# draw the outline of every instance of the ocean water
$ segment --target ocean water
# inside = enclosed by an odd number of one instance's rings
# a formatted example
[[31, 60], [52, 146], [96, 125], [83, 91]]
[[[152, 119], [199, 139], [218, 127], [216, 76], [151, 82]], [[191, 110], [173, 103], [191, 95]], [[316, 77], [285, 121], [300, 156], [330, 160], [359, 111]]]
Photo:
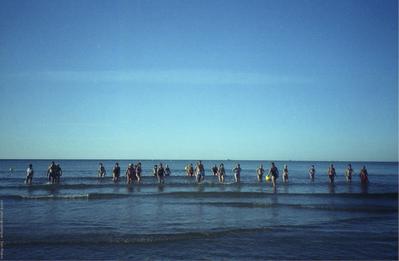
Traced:
[[[337, 177], [334, 185], [329, 184], [326, 172], [330, 162], [275, 162], [281, 171], [283, 164], [287, 164], [289, 169], [289, 182], [284, 185], [279, 177], [277, 188], [273, 189], [270, 183], [257, 181], [255, 171], [260, 161], [239, 161], [243, 170], [240, 184], [234, 183], [232, 169], [237, 161], [223, 161], [227, 171], [225, 184], [219, 184], [209, 169], [222, 161], [203, 161], [206, 169], [205, 182], [197, 185], [194, 177], [185, 177], [184, 166], [192, 161], [161, 161], [171, 168], [172, 176], [166, 178], [165, 184], [159, 186], [151, 173], [152, 166], [160, 161], [143, 160], [143, 183], [127, 185], [122, 177], [120, 184], [114, 184], [111, 179], [111, 170], [115, 161], [103, 161], [108, 175], [100, 181], [96, 176], [99, 160], [59, 160], [64, 173], [58, 185], [47, 184], [46, 170], [50, 160], [0, 160], [0, 198], [2, 205], [1, 258], [5, 260], [88, 260], [92, 259], [101, 260], [131, 259], [136, 260], [173, 259], [243, 260], [284, 259], [362, 260], [379, 259], [398, 260], [398, 163], [351, 162], [356, 174], [351, 184], [347, 183], [343, 175], [347, 162], [336, 162]], [[33, 164], [35, 172], [32, 185], [24, 185], [25, 171], [29, 163]], [[361, 185], [357, 174], [363, 165], [367, 166], [370, 181], [368, 185]], [[308, 169], [312, 163], [316, 168], [316, 177], [314, 183], [308, 179]], [[120, 161], [122, 175], [128, 164], [137, 160]], [[265, 170], [269, 167], [269, 162], [264, 161]]]

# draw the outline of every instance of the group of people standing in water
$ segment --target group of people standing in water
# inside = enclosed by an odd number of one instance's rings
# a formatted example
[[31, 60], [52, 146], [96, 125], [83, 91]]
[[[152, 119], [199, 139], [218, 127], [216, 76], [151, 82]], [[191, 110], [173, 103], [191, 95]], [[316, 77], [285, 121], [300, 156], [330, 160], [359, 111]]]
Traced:
[[[270, 181], [271, 180], [274, 187], [276, 185], [276, 181], [278, 177], [279, 172], [277, 167], [276, 167], [274, 162], [272, 162], [267, 176], [266, 177], [266, 181]], [[212, 169], [213, 174], [214, 176], [218, 176], [219, 180], [220, 183], [224, 183], [224, 181], [226, 173], [223, 162], [221, 163], [218, 168], [216, 164]], [[232, 170], [236, 184], [240, 182], [241, 171], [242, 171], [240, 164], [236, 164], [236, 165]], [[261, 182], [263, 176], [265, 172], [265, 168], [264, 170], [263, 165], [262, 163], [256, 170], [256, 174], [259, 182]], [[288, 170], [287, 165], [284, 165], [283, 176], [283, 180], [284, 182], [288, 182]], [[193, 172], [187, 171], [188, 175], [192, 173]], [[186, 168], [186, 169], [190, 170], [190, 167]]]
[[[135, 182], [140, 183], [141, 179], [141, 175], [142, 171], [141, 162], [136, 163], [138, 164], [129, 163], [127, 167], [125, 172], [126, 182], [128, 184], [132, 184], [130, 183]], [[112, 170], [112, 179], [115, 183], [119, 182], [121, 173], [121, 169], [118, 162], [116, 162]], [[102, 162], [99, 162], [99, 167], [97, 171], [98, 175], [99, 178], [103, 178], [106, 174], [106, 170]]]
[[[136, 163], [138, 164], [129, 163], [126, 169], [125, 174], [127, 184], [131, 184], [132, 182], [139, 183], [141, 182], [141, 178], [142, 170], [141, 162]], [[160, 184], [164, 184], [164, 177], [170, 175], [171, 171], [167, 164], [166, 164], [164, 168], [162, 163], [159, 163], [159, 165], [154, 165], [153, 170], [153, 174], [157, 179]], [[116, 162], [112, 170], [112, 178], [115, 183], [119, 182], [120, 178], [121, 170], [118, 162]], [[99, 163], [98, 176], [100, 178], [102, 178], [106, 175], [106, 171], [102, 162]]]
[[[203, 165], [201, 161], [198, 161], [195, 168], [191, 163], [185, 167], [185, 169], [187, 176], [196, 176], [198, 183], [204, 180], [205, 173]], [[265, 179], [267, 182], [271, 181], [272, 185], [276, 187], [276, 182], [279, 176], [279, 171], [274, 162], [271, 162], [270, 170], [269, 168], [268, 173]], [[219, 167], [215, 164], [211, 170], [214, 176], [217, 176], [220, 183], [224, 183], [225, 178], [226, 174], [225, 168], [222, 162]], [[241, 170], [240, 164], [236, 164], [236, 165], [232, 170], [234, 177], [236, 183], [239, 183], [242, 169]], [[367, 170], [365, 166], [358, 172], [362, 183], [368, 183], [368, 175]], [[345, 171], [345, 176], [347, 181], [351, 183], [354, 172], [351, 165], [352, 164], [348, 164], [348, 167]], [[332, 163], [328, 169], [327, 174], [329, 178], [330, 183], [334, 183], [334, 179], [336, 175], [335, 169]], [[259, 182], [263, 181], [263, 175], [265, 174], [265, 170], [262, 163], [256, 170], [256, 174]], [[288, 183], [288, 166], [285, 164], [283, 167], [283, 172], [282, 179], [284, 183]], [[314, 181], [316, 172], [314, 164], [309, 168], [309, 176], [311, 181]]]
[[[197, 161], [195, 169], [191, 163], [185, 167], [186, 174], [191, 177], [195, 175], [196, 179], [198, 183], [202, 182], [205, 178], [205, 169], [202, 163], [202, 161]], [[211, 170], [212, 170], [214, 176], [217, 176], [220, 183], [224, 183], [226, 172], [223, 162], [219, 165], [220, 166], [214, 165]], [[234, 177], [236, 182], [240, 182], [241, 169], [240, 164], [237, 164], [232, 170], [234, 174]]]
[[[348, 164], [344, 174], [346, 178], [347, 182], [351, 183], [353, 175], [355, 174], [351, 164]], [[367, 170], [365, 166], [363, 166], [359, 172], [359, 175], [361, 183], [367, 183], [368, 181], [368, 174]], [[328, 169], [327, 175], [328, 175], [330, 183], [334, 183], [334, 180], [336, 176], [336, 172], [334, 167], [332, 163]], [[312, 164], [313, 168], [314, 170], [314, 166]], [[313, 177], [314, 179], [314, 175], [313, 173]]]
[[[226, 173], [223, 162], [221, 163], [218, 169], [216, 165], [212, 168], [212, 170], [214, 175], [217, 176], [218, 176], [219, 180], [220, 183], [224, 183]], [[240, 182], [241, 171], [242, 171], [240, 164], [237, 164], [232, 170], [232, 171], [234, 175], [235, 182]]]
[[154, 165], [153, 170], [153, 176], [156, 177], [159, 184], [163, 184], [164, 182], [164, 177], [170, 176], [171, 172], [171, 171], [168, 165], [166, 163], [165, 168], [162, 163], [159, 163], [159, 165]]
[[[142, 169], [141, 162], [136, 163], [138, 164], [129, 163], [125, 171], [126, 181], [127, 184], [136, 183], [140, 183], [141, 179]], [[197, 183], [203, 182], [205, 178], [205, 168], [202, 161], [198, 161], [194, 168], [192, 163], [188, 164], [185, 169], [187, 176], [194, 177], [195, 175]], [[59, 164], [52, 161], [46, 172], [49, 183], [59, 183], [62, 175], [62, 170]], [[159, 165], [154, 165], [152, 172], [153, 176], [156, 177], [159, 184], [164, 184], [164, 178], [171, 175], [171, 170], [166, 163], [165, 168], [161, 162]], [[274, 188], [276, 186], [278, 177], [279, 179], [279, 171], [274, 162], [272, 162], [265, 179], [267, 182], [271, 182]], [[218, 166], [215, 164], [211, 169], [214, 176], [217, 176], [220, 183], [224, 183], [226, 174], [226, 172], [223, 162]], [[116, 162], [112, 170], [112, 180], [116, 183], [120, 181], [121, 169], [118, 162]], [[32, 164], [30, 164], [26, 171], [26, 175], [25, 184], [32, 184], [34, 172]], [[334, 183], [334, 180], [337, 175], [334, 165], [332, 163], [327, 170], [328, 177], [330, 184]], [[351, 164], [348, 165], [344, 173], [347, 182], [352, 182], [352, 178], [355, 174]], [[240, 164], [236, 164], [232, 171], [234, 175], [235, 182], [239, 183], [242, 170]], [[362, 184], [368, 183], [368, 174], [365, 166], [363, 166], [359, 173], [360, 180]], [[256, 175], [259, 182], [263, 181], [263, 176], [266, 172], [262, 163], [256, 170]], [[99, 178], [102, 178], [106, 176], [106, 170], [103, 164], [100, 161], [97, 173]], [[316, 172], [315, 166], [312, 164], [308, 171], [309, 177], [311, 181], [314, 181]], [[283, 172], [282, 179], [284, 183], [288, 183], [288, 167], [285, 163], [283, 167]]]
[[[52, 162], [47, 169], [46, 173], [48, 180], [49, 183], [55, 184], [60, 182], [60, 178], [62, 175], [62, 170], [59, 163], [56, 164], [53, 160]], [[26, 174], [25, 183], [28, 184], [32, 184], [34, 174], [33, 165], [31, 164], [29, 164], [28, 169], [27, 167]]]
[[[271, 180], [273, 186], [276, 186], [276, 181], [279, 176], [279, 172], [277, 167], [276, 167], [274, 162], [271, 163], [271, 167], [269, 170], [269, 174], [265, 177], [266, 181]], [[347, 182], [351, 183], [352, 178], [355, 174], [351, 164], [348, 164], [344, 174], [346, 178]], [[331, 184], [333, 183], [336, 176], [335, 166], [332, 164], [328, 167], [327, 173], [328, 177]], [[365, 166], [363, 166], [359, 173], [360, 180], [362, 184], [367, 183], [368, 181], [368, 175], [367, 170]], [[311, 181], [314, 181], [316, 172], [315, 166], [312, 164], [308, 171], [309, 177]], [[263, 165], [262, 163], [256, 171], [259, 181], [262, 181], [262, 177], [264, 173]], [[283, 182], [286, 183], [288, 182], [288, 166], [285, 164], [283, 168]]]
[[[62, 170], [60, 166], [61, 165], [57, 163], [57, 165], [53, 160], [52, 162], [49, 167], [48, 166], [47, 173], [48, 181], [53, 184], [57, 183], [58, 184], [62, 175]], [[30, 182], [32, 182], [32, 178], [31, 177]], [[31, 163], [30, 166], [31, 168]]]

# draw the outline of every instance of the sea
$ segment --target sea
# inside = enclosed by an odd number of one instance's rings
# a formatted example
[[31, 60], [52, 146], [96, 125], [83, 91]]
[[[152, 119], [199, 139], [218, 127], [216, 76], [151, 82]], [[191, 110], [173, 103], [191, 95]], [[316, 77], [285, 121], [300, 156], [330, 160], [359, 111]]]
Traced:
[[[142, 184], [127, 184], [123, 175], [129, 163], [136, 163], [140, 160], [120, 160], [122, 179], [117, 185], [111, 179], [112, 168], [117, 160], [56, 160], [64, 171], [59, 184], [48, 184], [46, 171], [52, 160], [0, 160], [0, 226], [1, 260], [329, 260], [398, 260], [398, 162], [347, 162], [275, 161], [280, 173], [276, 188], [264, 180], [258, 182], [255, 169], [263, 162], [265, 169], [270, 168], [270, 161], [207, 161], [203, 161], [206, 170], [204, 182], [197, 184], [195, 178], [186, 176], [184, 166], [196, 160], [141, 160], [143, 171]], [[158, 183], [152, 172], [152, 166], [159, 163], [168, 164], [172, 172], [163, 185]], [[226, 170], [226, 181], [221, 185], [211, 171], [212, 166], [223, 162]], [[364, 164], [368, 169], [369, 183], [363, 186], [357, 173]], [[327, 169], [331, 162], [335, 165], [337, 175], [334, 185], [328, 182]], [[35, 172], [32, 185], [25, 185], [26, 169], [31, 162]], [[351, 183], [346, 183], [344, 171], [348, 163], [352, 163], [355, 174]], [[235, 184], [232, 169], [239, 162], [242, 170], [240, 183]], [[284, 163], [289, 166], [289, 183], [282, 183], [281, 174]], [[98, 179], [97, 172], [99, 162], [103, 162], [107, 172], [106, 178]], [[309, 179], [308, 170], [313, 163], [317, 170], [314, 182]]]

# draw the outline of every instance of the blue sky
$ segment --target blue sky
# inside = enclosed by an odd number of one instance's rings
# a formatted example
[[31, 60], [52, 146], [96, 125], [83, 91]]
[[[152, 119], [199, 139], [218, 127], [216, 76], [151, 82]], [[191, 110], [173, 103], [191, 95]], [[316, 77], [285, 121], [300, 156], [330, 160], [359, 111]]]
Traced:
[[398, 161], [398, 11], [397, 1], [342, 0], [216, 1], [4, 1], [0, 1], [0, 158], [54, 158], [229, 159], [336, 160], [359, 160]]

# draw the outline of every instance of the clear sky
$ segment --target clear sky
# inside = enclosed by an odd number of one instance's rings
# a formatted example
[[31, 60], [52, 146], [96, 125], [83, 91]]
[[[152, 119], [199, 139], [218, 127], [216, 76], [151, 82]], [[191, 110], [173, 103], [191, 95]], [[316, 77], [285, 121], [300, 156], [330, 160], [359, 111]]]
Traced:
[[259, 0], [225, 0], [81, 1], [1, 0], [0, 6], [0, 158], [104, 158], [127, 159], [208, 159], [354, 160], [398, 161], [398, 5], [396, 0]]

